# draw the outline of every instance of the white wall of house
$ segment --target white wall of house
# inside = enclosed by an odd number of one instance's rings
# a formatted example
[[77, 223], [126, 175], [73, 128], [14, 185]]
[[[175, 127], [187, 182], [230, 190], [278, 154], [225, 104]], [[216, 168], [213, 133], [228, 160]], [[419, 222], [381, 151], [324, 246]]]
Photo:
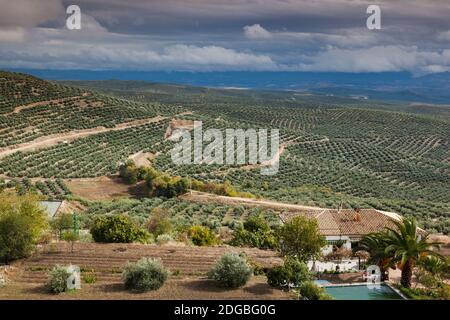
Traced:
[[309, 270], [313, 270], [316, 272], [322, 272], [326, 270], [329, 271], [336, 271], [338, 266], [339, 271], [357, 271], [358, 269], [358, 260], [356, 259], [346, 259], [339, 262], [328, 262], [318, 261], [312, 262], [314, 261], [309, 261], [307, 265], [309, 269]]
[[[346, 241], [343, 246], [343, 247], [347, 249], [351, 249], [351, 242], [349, 237], [345, 236], [326, 236], [325, 238], [327, 242], [330, 241], [338, 241], [342, 240]], [[331, 253], [333, 250], [333, 244], [327, 244], [322, 250], [322, 254], [325, 255]]]

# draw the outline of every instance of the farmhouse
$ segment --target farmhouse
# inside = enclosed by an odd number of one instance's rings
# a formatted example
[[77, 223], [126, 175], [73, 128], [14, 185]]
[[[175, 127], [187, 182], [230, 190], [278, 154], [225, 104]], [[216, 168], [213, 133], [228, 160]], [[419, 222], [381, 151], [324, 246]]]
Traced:
[[288, 212], [281, 214], [281, 220], [285, 222], [297, 215], [306, 215], [317, 219], [320, 232], [326, 239], [327, 245], [323, 250], [323, 254], [327, 254], [333, 251], [333, 245], [339, 242], [344, 248], [351, 249], [356, 247], [363, 236], [370, 233], [383, 231], [385, 227], [395, 227], [393, 222], [401, 220], [401, 216], [395, 213], [387, 212], [374, 209], [313, 209], [302, 212]]

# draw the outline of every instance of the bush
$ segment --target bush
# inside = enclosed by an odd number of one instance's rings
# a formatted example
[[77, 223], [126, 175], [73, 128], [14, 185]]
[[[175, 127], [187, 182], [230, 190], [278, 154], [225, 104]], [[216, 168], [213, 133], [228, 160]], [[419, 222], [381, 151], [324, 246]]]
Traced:
[[148, 240], [149, 236], [148, 232], [134, 224], [128, 216], [122, 215], [116, 215], [112, 216], [102, 216], [96, 219], [93, 226], [90, 231], [95, 242], [112, 243], [126, 243], [139, 242], [144, 243]]
[[245, 246], [258, 248], [263, 249], [273, 249], [277, 247], [277, 239], [272, 231], [261, 231], [251, 232], [241, 228], [235, 231], [233, 235], [233, 239], [230, 242], [231, 245], [236, 246]]
[[70, 214], [61, 214], [63, 215], [59, 215], [51, 220], [50, 224], [51, 228], [57, 235], [59, 239], [61, 239], [65, 230], [68, 230], [73, 228], [73, 216]]
[[267, 222], [262, 216], [258, 215], [254, 215], [250, 217], [245, 221], [242, 228], [237, 229], [234, 233], [233, 238], [230, 242], [231, 245], [236, 246], [246, 246], [259, 248], [264, 249], [273, 249], [277, 247], [278, 242], [276, 236], [274, 232], [270, 227]]
[[257, 276], [258, 275], [266, 275], [269, 269], [256, 262], [250, 261], [248, 261], [249, 265], [252, 267], [253, 271], [253, 275]]
[[283, 255], [288, 256], [295, 257], [301, 261], [307, 261], [320, 256], [322, 247], [326, 245], [325, 238], [320, 233], [317, 221], [316, 219], [312, 219], [302, 216], [296, 216], [287, 223], [282, 226], [279, 231], [279, 236], [281, 244], [280, 248]]
[[135, 184], [138, 180], [138, 169], [137, 169], [135, 164], [132, 160], [128, 160], [125, 164], [122, 164], [119, 168], [119, 175], [126, 183], [131, 184]]
[[71, 274], [67, 269], [68, 268], [58, 265], [56, 265], [49, 273], [49, 279], [46, 286], [47, 286], [50, 292], [57, 294], [64, 292], [67, 290], [67, 281]]
[[201, 246], [210, 246], [218, 243], [218, 240], [216, 236], [212, 231], [212, 230], [207, 227], [203, 226], [192, 226], [188, 231], [188, 235], [194, 244], [194, 245]]
[[157, 290], [163, 286], [168, 277], [168, 271], [163, 267], [162, 263], [158, 260], [150, 258], [141, 258], [138, 262], [134, 263], [128, 263], [125, 267], [123, 273], [123, 278], [126, 289], [135, 291], [142, 292], [153, 290]]
[[147, 185], [152, 191], [153, 195], [160, 197], [172, 198], [187, 192], [189, 185], [189, 179], [178, 177], [180, 176], [171, 177], [165, 174], [161, 174], [161, 175], [155, 178], [151, 178], [147, 179]]
[[251, 232], [262, 231], [270, 231], [270, 227], [265, 219], [262, 215], [254, 215], [256, 214], [252, 215], [245, 221], [243, 225], [244, 229]]
[[300, 298], [302, 298], [306, 300], [332, 300], [332, 297], [328, 294], [326, 293], [325, 289], [317, 285], [311, 281], [307, 281], [300, 285], [299, 290], [299, 294]]
[[93, 284], [97, 282], [97, 278], [95, 272], [93, 271], [88, 271], [90, 272], [86, 272], [83, 276], [83, 279], [84, 283], [89, 284]]
[[47, 215], [37, 202], [38, 198], [34, 195], [26, 194], [28, 195], [20, 196], [12, 192], [4, 192], [0, 194], [0, 263], [8, 263], [16, 259], [27, 257], [32, 251], [35, 245], [46, 231], [48, 226], [47, 221]]
[[156, 208], [152, 210], [152, 215], [148, 220], [146, 224], [147, 230], [151, 233], [156, 237], [160, 235], [169, 233], [172, 229], [172, 225], [169, 218], [169, 214], [167, 210], [159, 208]]
[[268, 271], [267, 276], [268, 283], [270, 286], [280, 288], [289, 286], [291, 275], [288, 269], [283, 266], [277, 266], [273, 268], [272, 268]]
[[287, 287], [291, 285], [296, 286], [296, 287], [300, 285], [304, 282], [312, 280], [312, 276], [308, 269], [306, 264], [294, 258], [286, 258], [283, 266], [278, 266], [271, 269], [267, 274], [268, 284], [273, 287]]
[[223, 287], [233, 288], [237, 288], [245, 285], [252, 275], [253, 273], [252, 267], [248, 264], [246, 258], [236, 253], [227, 253], [222, 256], [208, 273], [208, 278], [212, 279], [218, 282], [219, 285]]
[[32, 234], [26, 221], [23, 217], [11, 215], [0, 220], [0, 261], [7, 263], [11, 261], [29, 256], [34, 248]]
[[156, 243], [159, 245], [165, 244], [171, 241], [173, 241], [173, 238], [168, 234], [163, 234], [159, 235], [156, 239]]

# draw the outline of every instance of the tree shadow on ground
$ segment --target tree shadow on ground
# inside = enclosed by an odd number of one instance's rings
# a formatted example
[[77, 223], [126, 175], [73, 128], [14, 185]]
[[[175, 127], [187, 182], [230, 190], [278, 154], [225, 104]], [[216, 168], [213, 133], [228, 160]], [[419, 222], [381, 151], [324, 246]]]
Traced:
[[249, 286], [244, 287], [243, 290], [248, 292], [252, 294], [259, 295], [272, 295], [275, 289], [271, 287], [267, 284], [263, 283], [256, 283]]
[[124, 287], [123, 283], [107, 283], [105, 284], [101, 284], [97, 285], [97, 287], [100, 291], [105, 292], [111, 293], [112, 292], [119, 292], [126, 291], [125, 287]]
[[221, 292], [228, 292], [233, 290], [235, 289], [223, 288], [225, 287], [220, 287], [215, 281], [207, 279], [193, 279], [191, 280], [183, 281], [180, 285], [186, 288], [193, 290], [212, 292], [218, 293]]

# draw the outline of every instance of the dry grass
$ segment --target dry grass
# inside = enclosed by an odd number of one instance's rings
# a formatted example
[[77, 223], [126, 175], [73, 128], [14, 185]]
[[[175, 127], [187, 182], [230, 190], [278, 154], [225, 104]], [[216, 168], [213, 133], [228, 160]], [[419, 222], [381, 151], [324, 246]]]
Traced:
[[115, 176], [109, 177], [88, 178], [84, 179], [69, 179], [64, 181], [70, 190], [74, 195], [82, 197], [89, 200], [108, 200], [126, 197], [129, 197], [131, 192], [129, 185], [125, 184], [121, 181], [119, 177]]

